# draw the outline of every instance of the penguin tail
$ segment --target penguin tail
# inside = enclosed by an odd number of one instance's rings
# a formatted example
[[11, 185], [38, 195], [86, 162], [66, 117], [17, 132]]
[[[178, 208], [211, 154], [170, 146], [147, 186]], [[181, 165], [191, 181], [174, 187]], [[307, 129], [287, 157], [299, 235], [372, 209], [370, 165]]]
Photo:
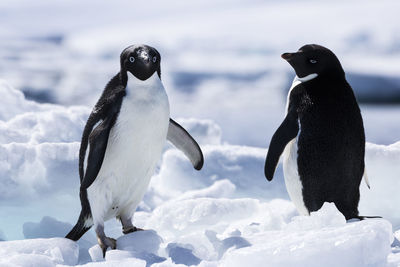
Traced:
[[76, 224], [72, 229], [65, 237], [74, 241], [76, 241], [80, 239], [91, 227], [93, 225], [93, 221], [91, 216], [87, 214], [83, 214], [85, 213], [82, 211], [81, 212], [79, 218]]

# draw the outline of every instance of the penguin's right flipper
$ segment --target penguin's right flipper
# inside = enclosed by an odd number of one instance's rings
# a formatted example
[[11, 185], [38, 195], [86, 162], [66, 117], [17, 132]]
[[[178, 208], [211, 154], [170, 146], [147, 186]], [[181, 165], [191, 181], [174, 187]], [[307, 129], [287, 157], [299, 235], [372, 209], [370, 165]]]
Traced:
[[185, 154], [189, 159], [196, 170], [200, 170], [204, 163], [204, 159], [203, 154], [199, 145], [189, 133], [180, 125], [176, 122], [174, 120], [170, 119], [168, 131], [167, 138], [171, 143]]
[[87, 158], [87, 163], [86, 169], [84, 173], [84, 177], [81, 183], [81, 188], [86, 189], [93, 183], [102, 165], [104, 158], [110, 132], [113, 125], [113, 117], [109, 117], [104, 120], [98, 125], [94, 129], [89, 136], [89, 147], [88, 145], [89, 152]]
[[286, 117], [274, 134], [271, 140], [270, 144], [266, 158], [264, 170], [265, 176], [269, 182], [271, 181], [279, 161], [280, 156], [289, 142], [297, 136], [299, 130], [298, 117], [298, 108], [301, 101], [302, 96], [304, 92], [304, 87], [300, 84], [293, 88], [289, 96], [289, 103]]
[[87, 190], [85, 189], [81, 189], [80, 192], [81, 207], [82, 207], [80, 215], [77, 222], [70, 232], [66, 235], [66, 238], [76, 241], [80, 239], [91, 227], [93, 225], [93, 221], [91, 213], [90, 206], [87, 196]]
[[123, 86], [119, 74], [117, 74], [106, 86], [101, 97], [95, 106], [88, 119], [83, 132], [79, 154], [79, 174], [82, 188], [86, 189], [92, 184], [98, 173], [103, 161], [109, 133], [117, 118], [125, 92], [125, 86]]
[[288, 143], [297, 136], [299, 129], [298, 123], [297, 121], [297, 117], [290, 113], [288, 114], [282, 123], [272, 137], [266, 158], [264, 171], [266, 176], [267, 180], [271, 181], [277, 166], [280, 156]]

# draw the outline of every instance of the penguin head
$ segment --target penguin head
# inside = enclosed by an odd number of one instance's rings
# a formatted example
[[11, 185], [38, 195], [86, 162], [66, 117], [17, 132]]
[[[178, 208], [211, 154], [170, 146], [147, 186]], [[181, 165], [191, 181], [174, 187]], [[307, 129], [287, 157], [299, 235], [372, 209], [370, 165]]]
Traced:
[[332, 51], [322, 46], [314, 44], [309, 44], [301, 47], [297, 52], [291, 53], [285, 53], [280, 56], [287, 61], [295, 70], [296, 74], [299, 78], [303, 78], [311, 74], [316, 74], [319, 76], [344, 76], [344, 72], [342, 67], [338, 59]]
[[140, 80], [144, 81], [151, 77], [156, 71], [161, 80], [161, 74], [160, 65], [161, 57], [159, 53], [155, 48], [145, 45], [133, 45], [128, 47], [123, 50], [120, 56], [121, 72], [124, 76], [128, 71], [133, 75]]

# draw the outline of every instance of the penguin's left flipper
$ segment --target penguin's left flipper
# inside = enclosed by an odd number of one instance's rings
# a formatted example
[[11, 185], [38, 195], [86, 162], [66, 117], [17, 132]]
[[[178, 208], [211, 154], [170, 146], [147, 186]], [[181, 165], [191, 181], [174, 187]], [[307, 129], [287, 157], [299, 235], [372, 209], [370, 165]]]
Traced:
[[89, 152], [87, 160], [87, 165], [86, 169], [84, 173], [84, 177], [81, 183], [81, 188], [87, 189], [94, 181], [98, 174], [102, 165], [107, 145], [108, 141], [109, 134], [112, 127], [113, 117], [107, 117], [90, 133], [89, 138]]
[[180, 125], [176, 122], [170, 118], [167, 139], [169, 141], [186, 155], [191, 162], [193, 166], [196, 170], [200, 170], [204, 163], [204, 159], [203, 154], [199, 145], [189, 133]]

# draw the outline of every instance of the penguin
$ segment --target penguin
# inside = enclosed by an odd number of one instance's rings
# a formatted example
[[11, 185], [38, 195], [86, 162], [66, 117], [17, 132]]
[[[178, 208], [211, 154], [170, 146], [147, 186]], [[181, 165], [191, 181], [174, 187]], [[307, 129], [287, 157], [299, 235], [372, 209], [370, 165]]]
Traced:
[[204, 162], [203, 154], [198, 144], [186, 130], [170, 117], [169, 101], [161, 80], [160, 54], [155, 48], [145, 45], [132, 45], [123, 50], [120, 56], [120, 71], [109, 81], [89, 117], [83, 131], [79, 155], [80, 195], [81, 205], [81, 212], [77, 222], [66, 238], [76, 241], [93, 226], [104, 257], [108, 247], [116, 249], [116, 240], [105, 235], [104, 230], [104, 222], [115, 217], [121, 221], [123, 234], [127, 234], [141, 229], [135, 227], [132, 223], [132, 217], [139, 203], [145, 194], [166, 140], [171, 142], [187, 156], [196, 170], [200, 170]]
[[283, 152], [283, 168], [286, 187], [290, 198], [301, 215], [306, 215], [321, 208], [324, 202], [333, 202], [348, 221], [353, 218], [362, 219], [367, 217], [359, 216], [358, 205], [360, 197], [359, 188], [365, 169], [364, 157], [365, 153], [365, 136], [362, 116], [351, 86], [346, 80], [345, 73], [338, 59], [332, 51], [322, 46], [314, 44], [309, 44], [301, 47], [296, 53], [285, 53], [281, 55], [294, 69], [296, 76], [290, 89], [287, 98], [285, 118], [272, 137], [265, 161], [265, 175], [268, 181], [272, 179], [280, 157]]

